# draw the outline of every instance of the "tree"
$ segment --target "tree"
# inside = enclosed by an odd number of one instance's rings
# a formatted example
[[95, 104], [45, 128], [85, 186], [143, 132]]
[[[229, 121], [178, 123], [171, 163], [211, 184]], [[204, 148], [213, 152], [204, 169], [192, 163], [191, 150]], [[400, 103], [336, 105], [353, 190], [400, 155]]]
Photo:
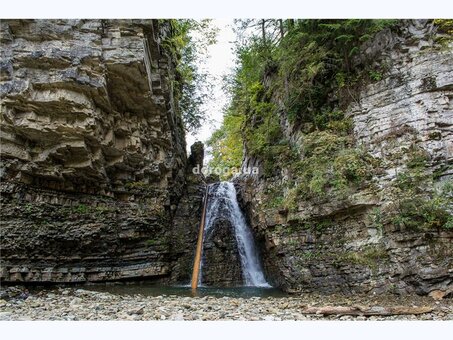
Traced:
[[[343, 93], [345, 89], [352, 89], [373, 70], [365, 63], [358, 65], [360, 59], [356, 57], [360, 50], [360, 45], [382, 29], [395, 24], [393, 20], [316, 20], [249, 19], [245, 20], [235, 20], [237, 39], [236, 43], [237, 65], [228, 83], [232, 95], [229, 107], [225, 112], [223, 126], [212, 136], [211, 145], [214, 153], [212, 164], [226, 164], [230, 162], [228, 154], [235, 154], [234, 163], [238, 163], [238, 145], [243, 145], [248, 154], [261, 160], [265, 172], [272, 174], [280, 163], [292, 161], [293, 155], [282, 129], [281, 122], [286, 120], [297, 126], [303, 126], [306, 131], [335, 130], [341, 137], [349, 131], [350, 125], [343, 115], [341, 108], [354, 98]], [[241, 124], [240, 128], [229, 121], [233, 118]]]
[[212, 26], [212, 20], [208, 19], [201, 20], [185, 19], [176, 20], [172, 19], [170, 22], [172, 33], [170, 37], [164, 42], [173, 54], [177, 62], [177, 75], [175, 85], [177, 91], [177, 98], [185, 127], [187, 131], [195, 131], [200, 128], [203, 122], [206, 118], [206, 113], [202, 104], [211, 99], [212, 81], [212, 76], [203, 68], [208, 58], [208, 46], [216, 43], [217, 29]]
[[222, 179], [228, 179], [232, 174], [231, 170], [235, 168], [239, 169], [242, 161], [242, 140], [241, 129], [244, 116], [235, 114], [233, 111], [225, 114], [221, 127], [215, 131], [207, 142], [208, 147], [210, 147], [212, 159], [208, 165], [213, 169], [218, 168], [223, 169], [227, 169], [230, 171], [221, 175]]

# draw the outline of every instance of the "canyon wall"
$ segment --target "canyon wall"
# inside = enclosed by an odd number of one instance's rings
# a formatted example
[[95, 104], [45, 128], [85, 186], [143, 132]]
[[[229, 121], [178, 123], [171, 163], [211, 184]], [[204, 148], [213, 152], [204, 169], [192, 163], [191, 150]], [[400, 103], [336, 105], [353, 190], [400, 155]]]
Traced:
[[[166, 20], [1, 20], [0, 96], [1, 100], [1, 261], [0, 279], [4, 282], [85, 282], [150, 279], [166, 282], [189, 283], [205, 187], [204, 179], [190, 170], [203, 162], [203, 144], [195, 144], [187, 158], [183, 125], [177, 102], [175, 60], [165, 41], [172, 33], [171, 25]], [[451, 192], [443, 191], [453, 176], [453, 60], [451, 43], [441, 43], [431, 20], [404, 21], [397, 30], [385, 29], [364, 45], [355, 64], [367, 63], [382, 72], [347, 96], [353, 98], [343, 112], [352, 125], [350, 136], [354, 145], [343, 151], [344, 136], [337, 137], [329, 132], [312, 132], [289, 120], [281, 106], [280, 126], [297, 163], [309, 157], [301, 151], [310, 143], [315, 145], [313, 154], [332, 149], [332, 163], [347, 174], [362, 171], [363, 182], [348, 183], [341, 194], [327, 187], [324, 197], [308, 197], [294, 191], [305, 179], [291, 161], [263, 169], [263, 161], [245, 151], [243, 167], [261, 167], [260, 175], [243, 176], [235, 179], [239, 198], [254, 232], [269, 282], [288, 291], [307, 292], [382, 293], [387, 292], [428, 294], [434, 291], [450, 294], [453, 289], [453, 232], [437, 202], [449, 200], [449, 214], [453, 208]], [[227, 221], [219, 221], [219, 227], [206, 244], [206, 284], [234, 285], [242, 282], [238, 254], [231, 228]]]
[[[174, 99], [175, 59], [162, 43], [172, 34], [171, 24], [164, 20], [1, 20], [1, 35], [0, 93], [1, 99], [1, 204], [2, 262], [0, 275], [1, 281], [78, 282], [149, 278], [177, 279], [181, 249], [175, 250], [173, 220], [183, 210], [193, 218], [185, 221], [196, 225], [187, 227], [186, 254], [194, 249], [203, 192], [200, 179], [190, 182], [186, 175], [188, 163], [186, 155], [185, 135], [177, 103]], [[189, 207], [184, 199], [191, 187], [195, 193]]]
[[[402, 199], [399, 185], [406, 174], [414, 169], [423, 180], [425, 193], [432, 194], [453, 180], [453, 60], [452, 43], [440, 45], [431, 20], [406, 21], [396, 30], [385, 29], [362, 47], [361, 55], [369, 63], [382, 69], [382, 76], [360, 88], [353, 94], [353, 99], [345, 111], [346, 118], [352, 121], [355, 148], [371, 159], [373, 166], [369, 180], [350, 187], [345, 195], [330, 195], [326, 199], [294, 197], [291, 210], [280, 203], [287, 199], [293, 187], [303, 179], [291, 170], [291, 164], [276, 164], [275, 168], [280, 168], [279, 173], [271, 177], [261, 176], [243, 176], [236, 181], [239, 195], [261, 249], [267, 274], [272, 283], [289, 291], [313, 292], [378, 293], [389, 292], [426, 294], [439, 289], [444, 295], [453, 292], [453, 232], [450, 227], [422, 228], [423, 217], [418, 217], [420, 226], [411, 229], [405, 217], [412, 211], [402, 213], [396, 204]], [[307, 132], [292, 123], [282, 113], [280, 123], [292, 149], [301, 150], [307, 142]], [[242, 167], [263, 166], [260, 159], [249, 155], [246, 151]], [[438, 194], [438, 199], [449, 200], [450, 216], [453, 208], [452, 192]], [[314, 145], [323, 147], [321, 139], [331, 137], [328, 133], [320, 133]], [[351, 157], [343, 166], [354, 166], [355, 158]], [[423, 167], [413, 165], [422, 158]], [[416, 210], [419, 206], [415, 203], [409, 209]], [[336, 144], [329, 145], [335, 150]]]

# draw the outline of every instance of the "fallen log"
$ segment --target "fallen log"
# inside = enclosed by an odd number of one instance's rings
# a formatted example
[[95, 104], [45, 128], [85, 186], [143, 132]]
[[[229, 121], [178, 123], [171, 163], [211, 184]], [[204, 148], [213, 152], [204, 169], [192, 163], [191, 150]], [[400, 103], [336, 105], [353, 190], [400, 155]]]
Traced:
[[417, 315], [431, 312], [435, 309], [431, 307], [408, 307], [402, 306], [388, 307], [372, 306], [374, 307], [354, 306], [324, 306], [322, 307], [306, 307], [302, 308], [300, 312], [303, 314], [311, 314], [334, 315], [341, 315], [364, 316], [381, 316], [404, 315]]

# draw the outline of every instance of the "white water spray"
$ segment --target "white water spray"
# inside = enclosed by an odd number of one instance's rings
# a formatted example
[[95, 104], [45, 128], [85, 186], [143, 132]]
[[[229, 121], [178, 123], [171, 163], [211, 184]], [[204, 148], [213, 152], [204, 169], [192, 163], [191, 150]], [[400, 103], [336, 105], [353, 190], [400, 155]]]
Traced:
[[[253, 236], [247, 224], [237, 201], [235, 186], [230, 182], [222, 182], [209, 185], [209, 198], [206, 215], [204, 235], [204, 240], [212, 230], [215, 221], [220, 217], [229, 220], [234, 229], [238, 249], [240, 257], [243, 277], [245, 282], [245, 286], [258, 287], [271, 287], [267, 282], [264, 276], [262, 268], [254, 242]], [[201, 263], [199, 278], [199, 284], [201, 285], [202, 272], [203, 266], [203, 259]]]

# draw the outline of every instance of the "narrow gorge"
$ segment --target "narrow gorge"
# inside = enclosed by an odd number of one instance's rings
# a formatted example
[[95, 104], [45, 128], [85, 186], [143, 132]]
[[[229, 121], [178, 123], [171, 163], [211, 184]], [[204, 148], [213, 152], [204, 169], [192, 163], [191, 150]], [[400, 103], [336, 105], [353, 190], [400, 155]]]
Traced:
[[[274, 287], [290, 293], [325, 294], [412, 294], [451, 297], [453, 288], [453, 24], [448, 20], [398, 20], [370, 25], [371, 20], [276, 20], [281, 36], [273, 46], [264, 32], [260, 43], [239, 49], [239, 66], [234, 77], [231, 103], [225, 114], [223, 123], [206, 144], [196, 142], [186, 151], [187, 122], [183, 113], [185, 76], [175, 20], [98, 20], [1, 20], [0, 96], [1, 100], [1, 256], [0, 281], [6, 284], [73, 284], [144, 281], [166, 286], [190, 284], [205, 195], [208, 199], [199, 284], [209, 287]], [[208, 166], [238, 167], [240, 174], [206, 175], [193, 169]]]

